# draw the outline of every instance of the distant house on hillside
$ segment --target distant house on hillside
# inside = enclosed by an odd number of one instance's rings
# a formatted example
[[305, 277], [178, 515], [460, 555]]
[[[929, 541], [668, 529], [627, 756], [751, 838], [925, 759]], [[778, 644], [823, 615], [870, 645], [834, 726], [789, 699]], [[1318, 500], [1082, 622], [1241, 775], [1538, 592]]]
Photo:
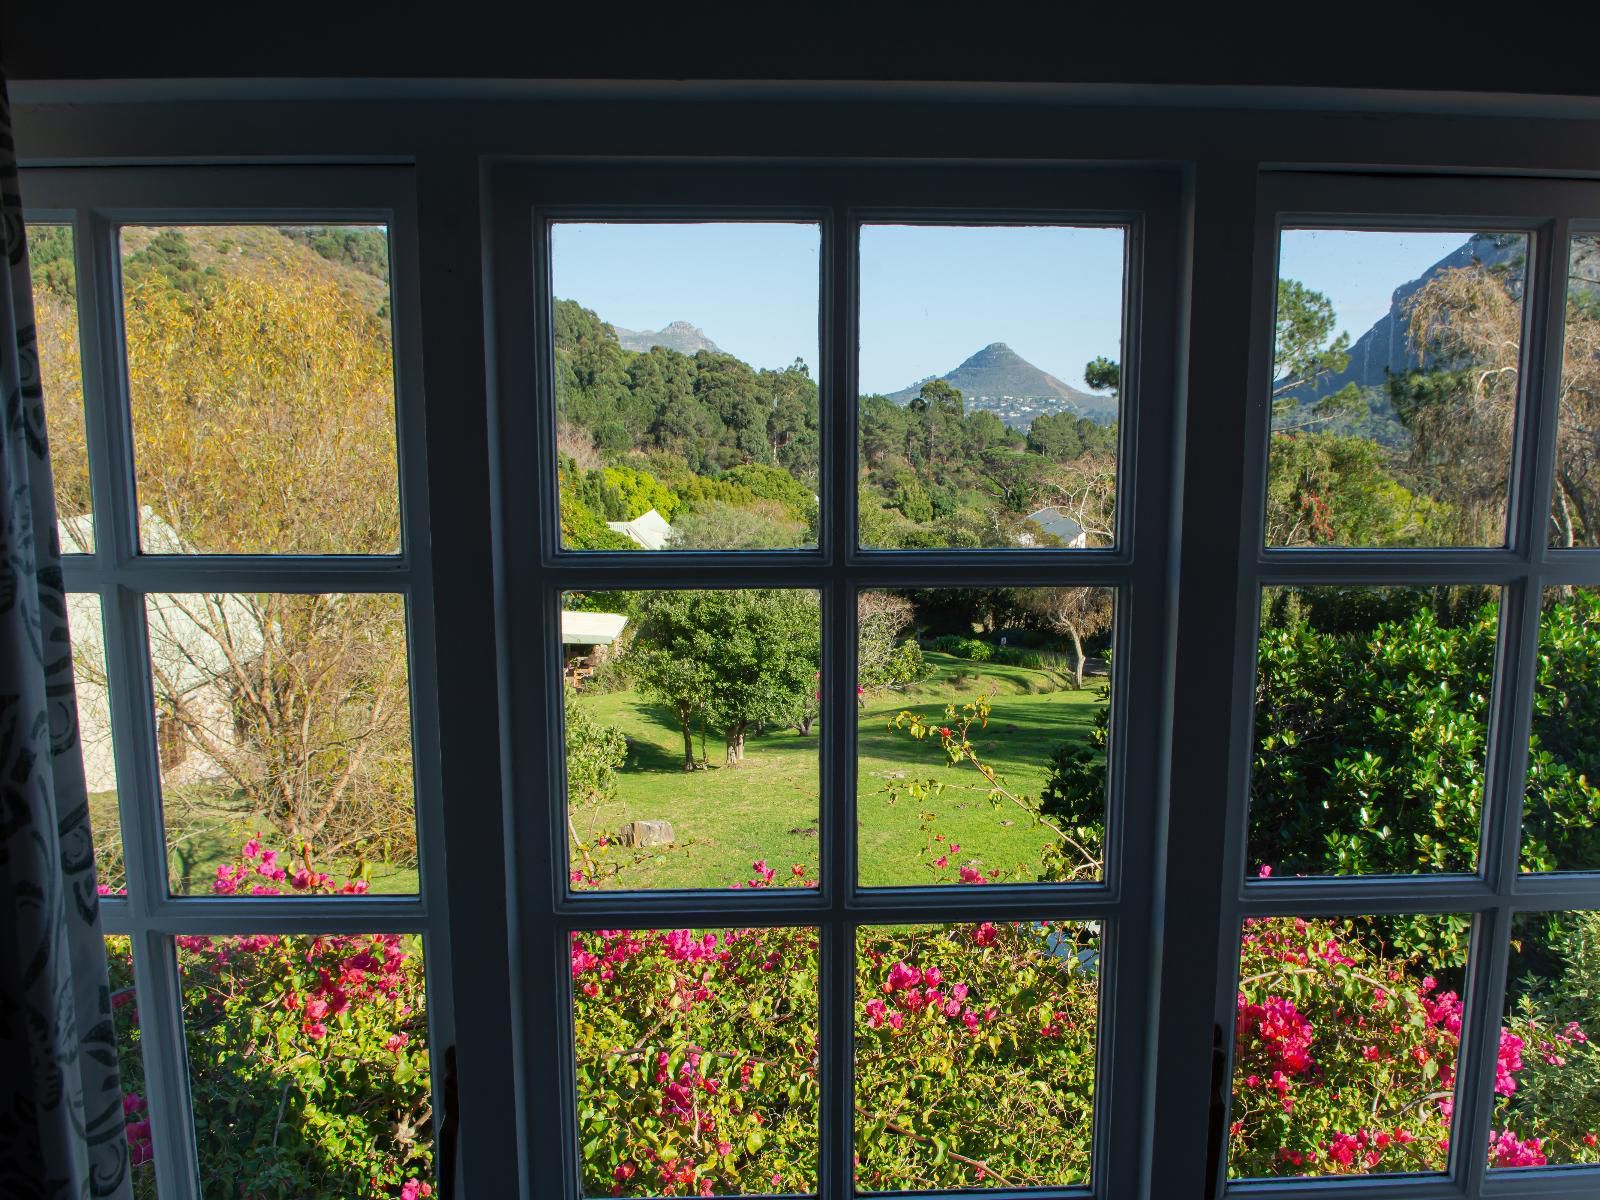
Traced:
[[610, 656], [627, 623], [627, 618], [624, 614], [582, 611], [562, 611], [561, 616], [561, 633], [564, 676], [576, 685], [593, 672], [594, 668]]
[[[1031, 512], [1025, 520], [1036, 525], [1046, 534], [1054, 536], [1065, 548], [1085, 548], [1087, 544], [1086, 532], [1078, 522], [1054, 505]], [[1018, 540], [1021, 545], [1030, 546], [1037, 544], [1032, 533], [1023, 533]]]
[[[230, 653], [247, 662], [260, 654], [262, 630], [245, 602], [238, 597], [149, 594], [146, 610], [151, 668], [156, 676], [157, 746], [162, 782], [167, 786], [220, 778], [224, 768], [191, 743], [172, 710], [179, 706], [188, 723], [201, 725], [213, 744], [230, 752], [238, 745], [231, 701]], [[68, 594], [68, 622], [72, 641], [80, 742], [89, 792], [117, 791], [100, 596], [76, 591]], [[141, 511], [141, 539], [146, 552], [169, 553], [187, 549], [174, 529], [147, 507]], [[86, 515], [59, 520], [58, 533], [62, 554], [81, 554], [91, 551], [92, 519]], [[226, 651], [217, 636], [225, 630], [231, 644]]]
[[660, 550], [665, 548], [672, 536], [672, 528], [656, 509], [652, 508], [640, 516], [629, 521], [607, 521], [608, 528], [625, 536], [645, 550]]

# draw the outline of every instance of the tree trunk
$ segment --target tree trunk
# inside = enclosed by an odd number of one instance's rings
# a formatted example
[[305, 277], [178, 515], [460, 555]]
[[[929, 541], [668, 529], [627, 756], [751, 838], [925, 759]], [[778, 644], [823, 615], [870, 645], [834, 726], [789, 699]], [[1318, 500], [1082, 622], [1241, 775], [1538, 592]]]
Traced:
[[1068, 624], [1068, 631], [1073, 643], [1074, 651], [1074, 682], [1076, 690], [1082, 690], [1084, 686], [1085, 672], [1085, 656], [1080, 636], [1076, 624]]
[[742, 727], [730, 727], [725, 734], [726, 748], [726, 766], [738, 768], [742, 764], [743, 758], [744, 733]]
[[694, 743], [693, 739], [692, 724], [688, 717], [680, 715], [680, 721], [684, 745], [684, 757], [683, 770], [687, 772], [695, 769]]

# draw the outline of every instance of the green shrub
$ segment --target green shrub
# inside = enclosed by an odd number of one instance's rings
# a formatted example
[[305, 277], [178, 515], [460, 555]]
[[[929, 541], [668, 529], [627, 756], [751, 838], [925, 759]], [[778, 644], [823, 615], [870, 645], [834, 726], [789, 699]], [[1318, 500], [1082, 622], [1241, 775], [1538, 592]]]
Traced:
[[998, 664], [1035, 669], [1042, 669], [1045, 665], [1044, 656], [1037, 651], [1008, 645], [994, 648], [992, 660]]
[[932, 639], [931, 646], [934, 650], [967, 660], [981, 662], [990, 661], [993, 656], [995, 648], [990, 643], [974, 638], [951, 634], [945, 634]]

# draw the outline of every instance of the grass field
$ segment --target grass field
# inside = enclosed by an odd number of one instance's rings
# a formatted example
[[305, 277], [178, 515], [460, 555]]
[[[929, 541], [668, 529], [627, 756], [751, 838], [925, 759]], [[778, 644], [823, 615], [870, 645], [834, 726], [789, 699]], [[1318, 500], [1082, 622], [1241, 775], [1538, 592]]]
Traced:
[[[260, 832], [264, 846], [286, 851], [288, 842], [215, 788], [190, 783], [168, 798], [167, 830], [169, 887], [173, 895], [210, 895], [217, 866], [237, 861], [239, 850], [254, 833]], [[89, 795], [91, 824], [99, 862], [115, 864], [100, 880], [118, 888], [124, 886], [120, 854], [113, 850], [120, 840], [120, 816], [115, 792], [100, 792]], [[369, 862], [365, 868], [372, 892], [386, 894], [415, 894], [419, 885], [416, 868]], [[339, 883], [355, 873], [355, 862], [317, 861], [318, 869], [331, 872]]]
[[[921, 884], [935, 879], [918, 855], [928, 836], [919, 829], [922, 806], [904, 795], [891, 804], [887, 789], [918, 780], [939, 780], [946, 789], [928, 803], [940, 832], [962, 847], [945, 879], [961, 864], [1033, 878], [1047, 834], [1009, 803], [996, 809], [972, 767], [950, 768], [939, 746], [887, 728], [897, 712], [906, 708], [929, 718], [942, 718], [946, 704], [987, 695], [994, 706], [989, 728], [972, 734], [975, 746], [1013, 791], [1037, 797], [1054, 749], [1066, 741], [1087, 740], [1098, 706], [1098, 688], [1073, 692], [1055, 672], [966, 661], [929, 651], [933, 677], [903, 692], [879, 693], [858, 711], [858, 800], [862, 883], [869, 885]], [[576, 815], [580, 833], [618, 828], [634, 819], [670, 819], [679, 843], [628, 869], [614, 884], [626, 888], [722, 887], [749, 879], [751, 862], [762, 858], [787, 878], [791, 865], [803, 864], [814, 878], [819, 858], [819, 725], [806, 737], [786, 728], [747, 738], [745, 764], [737, 770], [723, 766], [720, 739], [707, 744], [712, 770], [682, 771], [681, 735], [667, 710], [630, 691], [579, 698], [596, 719], [619, 728], [632, 741], [614, 802]], [[253, 832], [262, 831], [267, 844], [287, 848], [264, 825], [216, 790], [192, 784], [168, 799], [169, 880], [173, 894], [207, 895], [218, 865], [231, 861]], [[120, 836], [116, 793], [91, 795], [91, 820], [102, 863]], [[416, 869], [371, 862], [366, 867], [373, 893], [408, 894], [417, 891]], [[318, 865], [341, 879], [353, 863], [321, 861]], [[114, 868], [105, 876], [115, 887], [123, 884]]]
[[[917, 803], [904, 796], [891, 806], [884, 789], [913, 780], [940, 779], [947, 788], [930, 802], [939, 830], [962, 847], [952, 862], [1034, 877], [1046, 834], [1011, 804], [997, 810], [986, 797], [987, 789], [971, 766], [951, 768], [938, 746], [886, 728], [902, 708], [940, 718], [947, 703], [988, 694], [994, 707], [989, 728], [972, 736], [979, 752], [1014, 791], [1038, 796], [1053, 750], [1063, 742], [1088, 739], [1098, 705], [1098, 689], [1063, 690], [1061, 677], [1045, 671], [970, 662], [931, 652], [926, 655], [936, 674], [907, 691], [879, 694], [858, 712], [858, 778], [861, 876], [864, 885], [925, 884], [934, 879], [917, 854], [924, 841]], [[577, 815], [580, 834], [595, 828], [616, 829], [634, 819], [670, 819], [680, 845], [628, 870], [617, 887], [718, 887], [749, 879], [751, 861], [764, 859], [784, 876], [796, 862], [815, 872], [818, 858], [819, 730], [805, 737], [788, 728], [747, 739], [745, 764], [737, 769], [721, 766], [721, 743], [707, 745], [713, 770], [682, 772], [682, 738], [669, 712], [630, 691], [579, 698], [596, 719], [620, 728], [633, 742], [613, 803]]]

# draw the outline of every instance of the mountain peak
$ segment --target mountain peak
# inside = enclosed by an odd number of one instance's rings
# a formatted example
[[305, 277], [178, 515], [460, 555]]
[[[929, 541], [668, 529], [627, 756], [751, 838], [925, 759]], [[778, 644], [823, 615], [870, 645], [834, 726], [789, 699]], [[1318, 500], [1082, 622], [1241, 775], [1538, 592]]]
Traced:
[[636, 331], [613, 325], [621, 346], [625, 349], [642, 352], [658, 346], [691, 355], [701, 350], [719, 352], [719, 348], [700, 328], [685, 320], [674, 320], [658, 331]]
[[[1074, 388], [1032, 364], [1004, 342], [992, 342], [940, 377], [963, 393], [969, 409], [988, 409], [1016, 428], [1026, 428], [1037, 415], [1065, 411], [1107, 422], [1115, 419], [1115, 402], [1110, 396], [1096, 396]], [[889, 396], [898, 403], [908, 403], [920, 390], [926, 379]]]

